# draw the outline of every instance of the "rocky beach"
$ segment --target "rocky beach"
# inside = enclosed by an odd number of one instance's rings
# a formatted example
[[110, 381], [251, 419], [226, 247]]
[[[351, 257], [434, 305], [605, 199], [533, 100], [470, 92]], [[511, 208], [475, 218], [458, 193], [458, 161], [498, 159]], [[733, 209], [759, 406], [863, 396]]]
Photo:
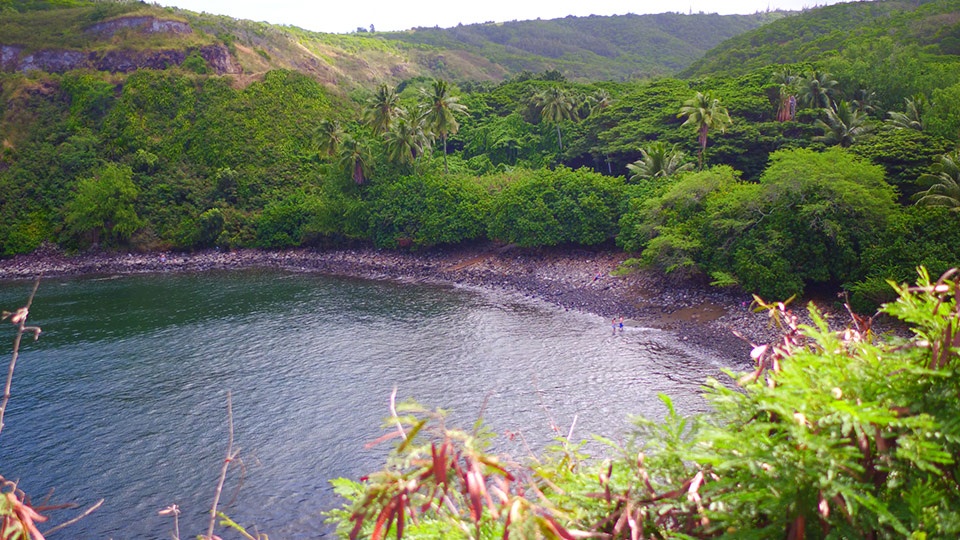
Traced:
[[139, 253], [96, 252], [68, 255], [54, 249], [42, 249], [33, 254], [0, 260], [0, 280], [29, 280], [37, 276], [54, 277], [179, 272], [196, 272], [264, 267], [296, 272], [311, 272], [374, 279], [470, 286], [505, 291], [545, 301], [569, 309], [592, 313], [608, 319], [623, 316], [627, 325], [646, 326], [675, 332], [680, 340], [712, 351], [729, 360], [730, 366], [749, 367], [749, 342], [766, 343], [776, 338], [765, 314], [750, 310], [751, 296], [738, 291], [717, 289], [700, 282], [665, 277], [649, 271], [634, 271], [621, 276], [615, 271], [628, 255], [612, 249], [526, 249], [490, 243], [409, 253], [362, 248], [358, 249], [265, 251], [257, 250]]

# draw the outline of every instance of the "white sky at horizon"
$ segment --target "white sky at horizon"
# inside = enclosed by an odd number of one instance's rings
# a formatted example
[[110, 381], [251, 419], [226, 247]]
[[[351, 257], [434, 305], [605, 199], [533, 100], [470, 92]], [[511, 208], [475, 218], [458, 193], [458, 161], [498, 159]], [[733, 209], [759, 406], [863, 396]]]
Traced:
[[843, 0], [683, 0], [679, 1], [657, 0], [594, 0], [590, 2], [567, 0], [552, 0], [548, 2], [497, 0], [461, 1], [415, 0], [404, 2], [397, 0], [310, 1], [274, 0], [267, 2], [260, 0], [156, 0], [159, 5], [174, 6], [196, 12], [202, 12], [276, 24], [297, 26], [309, 30], [330, 33], [350, 33], [360, 27], [367, 29], [373, 24], [378, 31], [396, 31], [419, 27], [434, 27], [448, 28], [461, 24], [559, 18], [569, 16], [641, 14], [671, 12], [689, 13], [750, 14], [763, 11], [780, 9], [793, 11], [836, 3]]

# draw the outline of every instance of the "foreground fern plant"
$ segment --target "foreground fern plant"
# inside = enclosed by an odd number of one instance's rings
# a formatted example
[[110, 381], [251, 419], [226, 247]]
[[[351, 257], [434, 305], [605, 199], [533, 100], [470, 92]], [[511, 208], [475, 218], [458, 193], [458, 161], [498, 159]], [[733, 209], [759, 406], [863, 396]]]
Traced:
[[754, 371], [746, 374], [729, 373], [736, 386], [708, 380], [704, 388], [713, 413], [687, 419], [676, 414], [666, 396], [668, 415], [661, 423], [637, 418], [633, 442], [623, 446], [606, 441], [613, 449], [609, 460], [588, 459], [566, 440], [528, 465], [486, 452], [486, 435], [446, 428], [442, 415], [411, 404], [397, 420], [408, 429], [389, 432], [383, 439], [403, 437], [381, 470], [356, 482], [340, 478], [333, 483], [346, 504], [328, 515], [342, 537], [355, 538], [571, 538], [780, 538], [797, 539], [858, 538], [956, 538], [960, 533], [960, 486], [956, 456], [960, 455], [960, 312], [956, 270], [933, 281], [922, 268], [917, 286], [893, 285], [900, 298], [881, 310], [911, 326], [911, 337], [875, 336], [870, 320], [853, 316], [845, 330], [833, 330], [822, 313], [810, 305], [811, 326], [804, 326], [784, 303], [755, 302], [784, 331], [777, 342], [753, 346]]

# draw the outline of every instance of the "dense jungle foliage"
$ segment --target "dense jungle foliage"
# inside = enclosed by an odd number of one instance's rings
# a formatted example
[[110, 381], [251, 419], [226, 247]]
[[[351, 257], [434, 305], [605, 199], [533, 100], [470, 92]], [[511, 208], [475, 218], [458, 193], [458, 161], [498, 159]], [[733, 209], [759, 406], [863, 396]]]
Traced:
[[[201, 56], [167, 70], [140, 70], [127, 74], [79, 71], [1, 75], [0, 92], [5, 111], [2, 124], [0, 250], [7, 255], [29, 252], [49, 241], [77, 251], [96, 245], [136, 250], [317, 246], [369, 241], [379, 247], [413, 249], [485, 239], [535, 246], [616, 243], [637, 256], [636, 263], [684, 276], [704, 275], [718, 285], [735, 285], [768, 297], [785, 297], [818, 288], [850, 290], [857, 309], [870, 310], [889, 295], [884, 279], [906, 279], [921, 262], [937, 273], [957, 263], [956, 148], [960, 127], [960, 74], [956, 56], [918, 50], [919, 44], [888, 39], [864, 41], [873, 56], [838, 53], [815, 62], [767, 65], [738, 76], [719, 75], [693, 80], [666, 78], [640, 83], [571, 83], [555, 70], [494, 83], [416, 78], [342, 95], [303, 73], [275, 69], [243, 87], [233, 77], [211, 75]], [[818, 12], [788, 18], [802, 22]]]

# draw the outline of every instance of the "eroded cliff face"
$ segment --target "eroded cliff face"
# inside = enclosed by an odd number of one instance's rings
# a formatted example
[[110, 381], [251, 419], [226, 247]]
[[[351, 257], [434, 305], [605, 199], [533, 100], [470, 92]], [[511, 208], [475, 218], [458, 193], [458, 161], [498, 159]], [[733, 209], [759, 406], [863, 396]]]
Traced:
[[[59, 49], [45, 49], [27, 52], [21, 46], [14, 44], [0, 44], [0, 70], [8, 72], [18, 72], [40, 71], [58, 73], [79, 69], [89, 69], [112, 72], [129, 72], [139, 69], [164, 69], [182, 64], [189, 54], [197, 50], [213, 71], [219, 74], [235, 74], [241, 72], [240, 66], [236, 63], [225, 46], [217, 44], [196, 48], [149, 50], [135, 50], [115, 49], [103, 51], [90, 51]], [[190, 34], [194, 31], [186, 22], [160, 19], [153, 17], [127, 17], [97, 23], [87, 28], [86, 32], [105, 38], [111, 38], [119, 31], [128, 29], [144, 33]]]
[[187, 22], [163, 19], [147, 16], [141, 17], [125, 17], [93, 24], [87, 28], [86, 32], [107, 38], [112, 37], [121, 29], [135, 29], [142, 33], [156, 33], [189, 34], [194, 31]]

